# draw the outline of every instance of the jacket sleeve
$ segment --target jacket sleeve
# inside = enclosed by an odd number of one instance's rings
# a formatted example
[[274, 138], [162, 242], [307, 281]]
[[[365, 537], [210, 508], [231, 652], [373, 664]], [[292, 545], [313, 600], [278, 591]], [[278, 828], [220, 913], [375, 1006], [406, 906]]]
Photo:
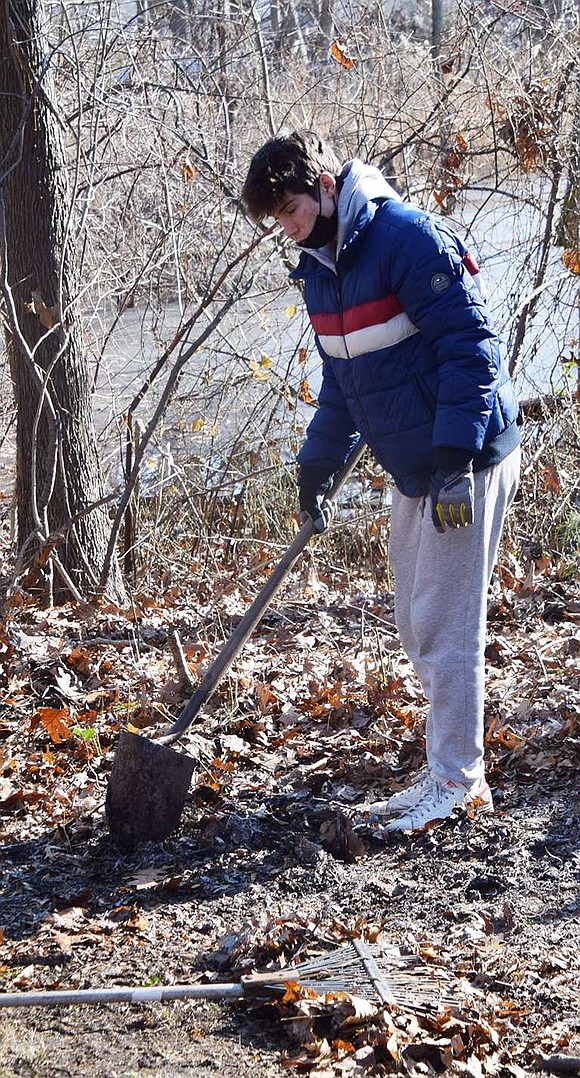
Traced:
[[322, 471], [327, 469], [328, 478], [340, 469], [359, 440], [360, 436], [350, 416], [345, 399], [328, 362], [323, 357], [323, 372], [321, 388], [318, 399], [318, 407], [307, 429], [307, 437], [298, 455], [299, 465], [315, 466]]
[[482, 447], [498, 387], [501, 363], [500, 342], [491, 325], [484, 299], [465, 266], [459, 242], [443, 224], [441, 228], [430, 219], [419, 214], [400, 226], [399, 241], [391, 255], [389, 269], [393, 290], [413, 323], [432, 348], [438, 377], [438, 386], [433, 429], [433, 447], [447, 447], [467, 451], [472, 455]]

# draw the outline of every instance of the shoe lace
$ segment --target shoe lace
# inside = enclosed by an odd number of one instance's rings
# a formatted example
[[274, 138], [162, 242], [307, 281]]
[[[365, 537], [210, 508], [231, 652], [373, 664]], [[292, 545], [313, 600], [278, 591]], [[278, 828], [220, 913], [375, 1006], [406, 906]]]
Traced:
[[443, 783], [431, 775], [430, 780], [423, 793], [420, 799], [414, 807], [414, 811], [418, 810], [428, 802], [436, 806], [442, 802], [445, 798], [445, 791]]
[[424, 767], [419, 771], [411, 781], [408, 788], [411, 788], [420, 786], [423, 784], [428, 784], [432, 777], [427, 767]]

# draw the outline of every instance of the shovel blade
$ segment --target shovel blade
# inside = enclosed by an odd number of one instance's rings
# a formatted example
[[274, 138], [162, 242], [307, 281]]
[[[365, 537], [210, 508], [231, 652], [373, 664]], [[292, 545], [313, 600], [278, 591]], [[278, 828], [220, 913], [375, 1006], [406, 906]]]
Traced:
[[147, 841], [163, 841], [178, 826], [187, 795], [195, 763], [191, 757], [136, 734], [122, 730], [109, 779], [106, 800], [106, 812], [110, 833], [117, 845], [127, 849]]

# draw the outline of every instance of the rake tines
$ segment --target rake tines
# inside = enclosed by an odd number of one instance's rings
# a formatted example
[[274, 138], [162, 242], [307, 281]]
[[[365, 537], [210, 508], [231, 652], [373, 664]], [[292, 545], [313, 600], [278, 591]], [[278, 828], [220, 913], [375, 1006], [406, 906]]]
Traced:
[[416, 956], [402, 955], [397, 948], [384, 945], [370, 945], [361, 939], [355, 939], [333, 951], [276, 972], [250, 975], [242, 979], [245, 995], [259, 995], [263, 988], [295, 983], [318, 994], [342, 992], [421, 1013], [457, 1004], [457, 999], [449, 991], [449, 985]]

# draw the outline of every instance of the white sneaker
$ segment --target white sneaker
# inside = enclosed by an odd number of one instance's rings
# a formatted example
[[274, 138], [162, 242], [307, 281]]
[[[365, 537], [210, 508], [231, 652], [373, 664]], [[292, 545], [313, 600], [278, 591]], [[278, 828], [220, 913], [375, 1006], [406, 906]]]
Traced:
[[363, 810], [377, 816], [397, 816], [414, 807], [422, 798], [425, 791], [430, 785], [432, 776], [426, 767], [421, 769], [411, 782], [408, 787], [394, 794], [388, 800], [373, 802], [358, 807]]
[[471, 815], [493, 812], [493, 801], [491, 791], [485, 778], [480, 779], [470, 787], [449, 780], [441, 781], [430, 774], [428, 783], [422, 786], [422, 797], [413, 805], [385, 825], [385, 831], [422, 831], [441, 820], [451, 816], [455, 808], [463, 808]]

